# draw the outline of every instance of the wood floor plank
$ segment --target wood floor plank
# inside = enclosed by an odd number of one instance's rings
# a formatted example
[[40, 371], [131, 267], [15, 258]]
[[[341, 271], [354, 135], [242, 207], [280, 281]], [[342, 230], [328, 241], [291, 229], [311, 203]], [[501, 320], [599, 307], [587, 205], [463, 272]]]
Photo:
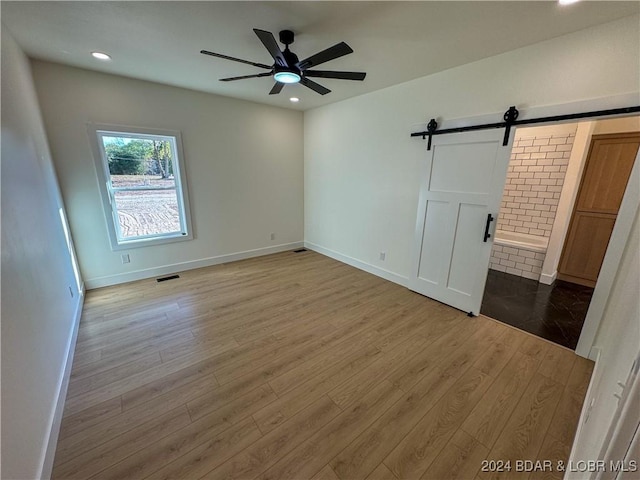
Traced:
[[347, 380], [382, 356], [382, 352], [373, 346], [371, 346], [354, 352], [340, 361], [313, 375], [305, 382], [301, 382], [298, 386], [281, 394], [277, 391], [279, 398], [253, 415], [259, 428], [263, 433], [267, 433], [320, 397], [328, 393], [331, 389]]
[[[90, 291], [86, 295], [54, 465], [54, 478], [213, 478], [327, 480], [474, 477], [473, 465], [482, 455], [509, 454], [507, 446], [515, 442], [526, 455], [563, 457], [569, 448], [593, 364], [553, 345], [485, 317], [468, 318], [466, 314], [380, 278], [310, 251], [299, 253], [288, 252], [182, 272], [179, 279], [157, 284], [154, 278]], [[535, 439], [520, 440], [531, 432]], [[542, 432], [551, 417], [552, 425]]]
[[557, 408], [547, 434], [571, 446], [577, 429], [579, 417], [584, 401], [586, 390], [593, 368], [591, 362], [581, 358], [577, 357], [573, 364], [573, 368], [567, 379], [567, 384], [563, 391]]
[[549, 346], [547, 353], [539, 368], [540, 373], [564, 385], [567, 383], [575, 361], [576, 355], [568, 350], [560, 347]]
[[[451, 355], [441, 355], [438, 351], [430, 370], [422, 371], [423, 376], [402, 400], [398, 402], [342, 452], [332, 460], [331, 465], [336, 473], [343, 479], [364, 479], [380, 461], [381, 462], [415, 425], [470, 367], [474, 359], [479, 357], [483, 349], [481, 338], [472, 338], [464, 342], [467, 352], [454, 351]], [[491, 338], [489, 332], [495, 330], [491, 323], [485, 322], [477, 327], [487, 331], [487, 338]], [[463, 358], [470, 361], [459, 361]]]
[[143, 348], [113, 358], [103, 359], [101, 350], [94, 351], [99, 354], [95, 360], [76, 360], [74, 357], [74, 363], [70, 378], [72, 380], [89, 376], [108, 370], [139, 359], [148, 355], [156, 353], [160, 350], [157, 347], [152, 346]]
[[542, 359], [533, 357], [517, 352], [501, 372], [495, 382], [464, 422], [461, 428], [490, 449], [497, 440], [513, 411], [516, 407], [534, 375]]
[[[222, 444], [226, 445], [233, 444], [248, 435], [255, 440], [261, 436], [250, 415], [265, 404], [273, 400], [275, 396], [270, 388], [261, 387], [241, 397], [224, 407], [149, 445], [145, 448], [103, 471], [94, 478], [109, 479], [143, 479], [194, 449], [213, 441], [215, 445]], [[217, 456], [222, 462], [234, 454], [224, 451]]]
[[[511, 461], [513, 465], [518, 460], [535, 460], [543, 442], [562, 391], [562, 386], [558, 383], [536, 372], [528, 387], [489, 454], [488, 460], [498, 460]], [[526, 478], [529, 473], [512, 470], [507, 472], [480, 472], [481, 479], [520, 478]]]
[[239, 345], [233, 338], [206, 338], [202, 339], [193, 337], [195, 338], [176, 345], [161, 349], [159, 353], [163, 362], [167, 362], [179, 357], [203, 351], [208, 353], [213, 356], [227, 351], [236, 349]]
[[272, 364], [282, 363], [284, 357], [286, 356], [288, 361], [292, 358], [297, 358], [298, 354], [302, 352], [309, 352], [312, 348], [320, 349], [324, 341], [328, 342], [341, 336], [336, 334], [336, 328], [327, 324], [320, 324], [303, 332], [281, 340], [278, 344], [273, 346], [266, 352], [260, 353], [260, 363], [256, 362], [256, 358], [254, 355], [246, 357], [243, 362], [235, 362], [234, 364], [215, 369], [216, 376], [221, 384], [225, 384], [244, 375], [254, 372], [258, 368], [263, 368], [266, 372]]
[[323, 469], [318, 472], [311, 480], [339, 480], [329, 465], [326, 465]]
[[475, 362], [474, 367], [487, 374], [495, 378], [499, 375], [502, 370], [513, 356], [524, 341], [522, 334], [514, 329], [508, 329], [499, 338], [488, 347], [484, 355]]
[[545, 463], [540, 470], [530, 472], [529, 479], [534, 480], [563, 480], [571, 448], [571, 443], [567, 443], [557, 439], [552, 436], [547, 435], [544, 440], [537, 458], [541, 460], [551, 462], [548, 466]]
[[169, 362], [158, 364], [148, 369], [126, 377], [122, 377], [116, 381], [92, 390], [67, 397], [65, 408], [69, 414], [75, 413], [110, 398], [120, 395], [149, 382], [171, 374], [202, 361], [208, 357], [207, 352], [200, 352], [194, 354], [181, 357]]
[[414, 355], [417, 354], [421, 346], [424, 342], [424, 338], [419, 336], [415, 336], [405, 340], [398, 348], [386, 353], [369, 366], [357, 374], [330, 391], [328, 394], [331, 399], [344, 409], [358, 400], [364, 394], [381, 381], [385, 379], [390, 372], [394, 370], [397, 365], [405, 362]]
[[300, 444], [342, 412], [326, 395], [290, 419], [214, 470], [207, 468], [183, 472], [199, 477], [202, 470], [207, 474], [203, 477], [215, 479], [219, 478], [245, 480], [256, 478], [260, 474], [277, 462], [280, 458], [291, 451], [295, 446]]
[[477, 370], [470, 368], [416, 425], [391, 452], [383, 461], [398, 478], [419, 479], [433, 462], [492, 383], [493, 378]]
[[[215, 392], [217, 383], [212, 383], [206, 378], [192, 382], [160, 395], [133, 408], [124, 410], [121, 414], [103, 421], [91, 427], [59, 441], [56, 456], [56, 461], [66, 461], [77, 456], [98, 445], [122, 435], [153, 417], [162, 415], [172, 409], [187, 403], [192, 399]], [[208, 413], [213, 413], [214, 409], [225, 407], [236, 397], [229, 397], [226, 402], [222, 401], [215, 401], [215, 408], [210, 408]], [[246, 386], [242, 393], [248, 393], [263, 384], [258, 378], [253, 384]]]
[[368, 476], [366, 480], [396, 480], [397, 478], [386, 466], [384, 463], [380, 463], [376, 469]]
[[402, 392], [387, 381], [381, 381], [367, 395], [357, 401], [314, 435], [281, 459], [258, 478], [265, 480], [284, 480], [289, 479], [312, 478], [334, 456], [381, 415], [402, 396]]
[[[423, 374], [440, 361], [443, 357], [457, 355], [460, 349], [470, 345], [475, 345], [476, 341], [482, 339], [484, 335], [499, 336], [501, 332], [499, 327], [496, 327], [494, 323], [480, 317], [472, 319], [465, 318], [467, 322], [459, 324], [459, 328], [453, 328], [439, 338], [426, 345], [423, 351], [411, 359], [404, 365], [400, 366], [397, 372], [392, 372], [393, 383], [404, 391], [409, 392], [414, 385], [419, 381]], [[490, 339], [486, 339], [488, 344]]]
[[156, 352], [144, 356], [138, 359], [98, 373], [80, 378], [77, 377], [70, 380], [68, 388], [68, 396], [72, 397], [92, 391], [118, 381], [122, 378], [131, 376], [149, 369], [154, 366], [161, 364], [162, 362], [160, 354]]
[[537, 337], [531, 335], [527, 335], [525, 339], [521, 345], [519, 351], [527, 355], [542, 359], [545, 357], [550, 345], [549, 343]]
[[194, 448], [146, 478], [157, 480], [164, 480], [186, 478], [199, 478], [202, 473], [214, 468], [224, 462], [236, 453], [253, 444], [262, 437], [251, 417], [246, 420], [223, 432], [214, 438]]
[[207, 358], [206, 360], [180, 370], [176, 372], [128, 391], [121, 395], [122, 406], [122, 410], [126, 411], [183, 386], [191, 384], [191, 388], [194, 398], [198, 396], [198, 393], [203, 393], [196, 382], [202, 383], [204, 388], [208, 391], [219, 385], [213, 372], [214, 362]]
[[119, 415], [122, 411], [122, 401], [121, 397], [115, 397], [74, 415], [65, 416], [62, 421], [58, 439], [62, 440], [74, 434], [82, 431], [105, 420]]
[[407, 434], [415, 425], [452, 386], [456, 382], [455, 378], [445, 373], [443, 368], [433, 368], [413, 390], [394, 405], [332, 460], [330, 464], [338, 476], [343, 480], [354, 479], [365, 479], [381, 463], [386, 456]]
[[451, 480], [468, 479], [473, 478], [487, 457], [489, 450], [479, 442], [462, 430], [458, 430], [444, 448], [441, 454], [436, 459], [422, 476], [421, 480]]
[[154, 418], [118, 437], [102, 444], [67, 462], [56, 465], [53, 474], [53, 478], [66, 479], [72, 478], [77, 479], [89, 478], [97, 474], [142, 449], [150, 443], [152, 443], [178, 429], [191, 424], [187, 410], [182, 406], [170, 411], [166, 414]]

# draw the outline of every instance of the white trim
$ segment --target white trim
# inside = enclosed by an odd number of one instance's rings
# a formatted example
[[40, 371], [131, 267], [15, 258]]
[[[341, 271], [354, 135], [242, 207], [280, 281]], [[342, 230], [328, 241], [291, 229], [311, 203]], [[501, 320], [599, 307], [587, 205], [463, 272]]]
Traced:
[[402, 276], [390, 271], [362, 261], [327, 248], [313, 243], [305, 241], [304, 246], [309, 249], [334, 259], [392, 282], [408, 288], [408, 277]]
[[302, 241], [261, 248], [228, 254], [191, 261], [172, 264], [120, 274], [99, 277], [85, 280], [86, 289], [89, 290], [128, 282], [150, 278], [162, 275], [171, 274], [183, 271], [226, 263], [250, 258], [272, 254], [303, 247], [304, 243]]
[[81, 316], [84, 303], [84, 294], [82, 290], [79, 293], [78, 301], [73, 321], [72, 332], [67, 347], [66, 359], [58, 387], [58, 392], [54, 410], [50, 419], [48, 431], [49, 433], [42, 455], [40, 475], [37, 478], [51, 478], [56, 450], [64, 409], [72, 367]]
[[582, 434], [583, 426], [588, 419], [591, 409], [592, 409], [591, 400], [593, 396], [595, 388], [595, 379], [599, 377], [599, 371], [601, 367], [601, 350], [598, 348], [594, 348], [592, 353], [593, 353], [595, 363], [582, 407], [570, 454], [568, 461], [569, 463], [573, 462], [575, 465], [576, 458], [575, 458], [577, 447], [580, 438]]
[[549, 274], [541, 273], [539, 281], [539, 283], [542, 283], [546, 285], [552, 285], [555, 281], [557, 277], [557, 271], [555, 271], [551, 274]]
[[576, 354], [588, 358], [592, 349], [596, 335], [606, 307], [617, 272], [621, 264], [622, 257], [630, 235], [636, 215], [640, 207], [640, 150], [636, 157], [609, 242], [587, 314], [576, 349]]

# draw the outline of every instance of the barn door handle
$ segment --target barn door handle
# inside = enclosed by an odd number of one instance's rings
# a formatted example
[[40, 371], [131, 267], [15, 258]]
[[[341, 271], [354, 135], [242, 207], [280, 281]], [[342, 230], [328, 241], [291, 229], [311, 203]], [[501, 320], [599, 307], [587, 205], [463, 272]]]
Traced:
[[489, 213], [487, 217], [484, 235], [484, 240], [482, 241], [486, 242], [492, 236], [489, 232], [491, 222], [494, 220], [494, 217]]

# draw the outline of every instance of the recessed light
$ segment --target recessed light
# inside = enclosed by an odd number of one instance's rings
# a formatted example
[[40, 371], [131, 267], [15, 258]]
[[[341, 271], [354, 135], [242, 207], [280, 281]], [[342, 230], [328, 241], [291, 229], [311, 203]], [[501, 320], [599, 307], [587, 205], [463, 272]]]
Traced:
[[91, 54], [94, 58], [105, 61], [110, 60], [111, 60], [111, 56], [105, 53], [94, 51], [95, 52], [91, 52]]
[[296, 97], [291, 97], [290, 100], [291, 102], [295, 103], [299, 102], [300, 99]]
[[558, 0], [560, 5], [569, 5], [577, 2], [580, 0]]

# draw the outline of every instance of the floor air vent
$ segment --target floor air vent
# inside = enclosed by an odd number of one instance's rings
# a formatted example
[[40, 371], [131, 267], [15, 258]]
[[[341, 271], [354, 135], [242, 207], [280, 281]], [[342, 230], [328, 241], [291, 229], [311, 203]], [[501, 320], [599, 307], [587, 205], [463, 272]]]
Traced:
[[158, 278], [157, 277], [157, 282], [162, 282], [174, 279], [176, 279], [180, 278], [179, 275], [172, 275], [164, 277]]
[[305, 248], [300, 248], [302, 249], [298, 249], [293, 251], [295, 253], [300, 253], [309, 251]]

